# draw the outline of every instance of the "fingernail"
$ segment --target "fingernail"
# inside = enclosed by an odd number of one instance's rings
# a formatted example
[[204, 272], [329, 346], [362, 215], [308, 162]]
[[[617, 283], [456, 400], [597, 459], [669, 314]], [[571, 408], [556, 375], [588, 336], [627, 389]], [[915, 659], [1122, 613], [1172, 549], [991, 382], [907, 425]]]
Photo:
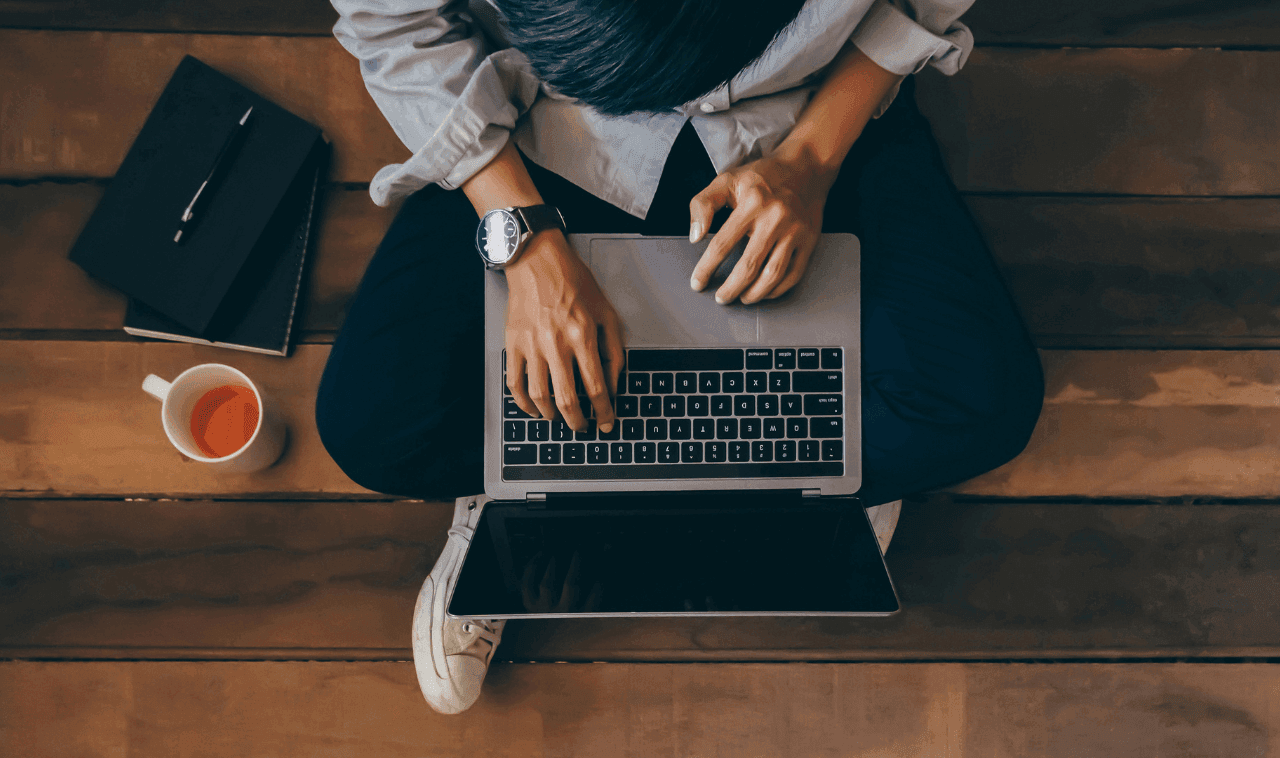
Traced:
[[727, 303], [727, 300], [722, 297], [722, 296], [718, 294], [714, 297], [717, 304], [723, 305]]
[[690, 284], [692, 289], [695, 291], [700, 291], [704, 286], [695, 275], [691, 277]]
[[701, 223], [696, 221], [691, 223], [689, 238], [690, 243], [695, 243], [699, 241], [702, 236], [703, 228]]
[[610, 433], [613, 427], [613, 422], [609, 422], [608, 424], [603, 424], [599, 427], [600, 431], [604, 433]]

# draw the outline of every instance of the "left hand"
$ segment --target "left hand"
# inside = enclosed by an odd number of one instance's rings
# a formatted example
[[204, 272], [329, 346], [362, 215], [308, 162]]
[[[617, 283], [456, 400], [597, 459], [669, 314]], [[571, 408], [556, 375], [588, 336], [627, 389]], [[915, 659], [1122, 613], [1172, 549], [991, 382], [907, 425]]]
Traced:
[[837, 171], [822, 168], [811, 161], [786, 156], [780, 152], [723, 172], [690, 202], [691, 242], [697, 242], [709, 228], [714, 212], [728, 204], [734, 210], [711, 241], [692, 273], [691, 288], [701, 291], [727, 255], [745, 234], [749, 239], [741, 258], [716, 293], [717, 303], [728, 304], [739, 298], [745, 304], [778, 297], [795, 285], [804, 273], [821, 231], [824, 206]]

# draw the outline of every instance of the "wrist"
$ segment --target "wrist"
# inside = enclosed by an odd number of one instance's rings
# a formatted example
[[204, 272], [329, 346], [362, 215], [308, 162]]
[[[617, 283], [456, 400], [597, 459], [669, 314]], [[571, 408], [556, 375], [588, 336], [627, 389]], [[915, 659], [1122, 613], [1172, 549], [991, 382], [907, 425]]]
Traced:
[[558, 228], [551, 228], [537, 233], [526, 242], [525, 248], [514, 262], [506, 266], [504, 270], [509, 284], [519, 286], [541, 279], [563, 279], [563, 273], [573, 262], [575, 256], [564, 235]]

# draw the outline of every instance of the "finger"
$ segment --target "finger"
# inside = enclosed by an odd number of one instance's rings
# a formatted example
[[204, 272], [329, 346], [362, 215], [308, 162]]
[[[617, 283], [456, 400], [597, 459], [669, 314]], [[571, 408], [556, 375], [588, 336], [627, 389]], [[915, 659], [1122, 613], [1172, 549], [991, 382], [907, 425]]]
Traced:
[[526, 610], [533, 612], [539, 610], [538, 599], [534, 594], [535, 571], [544, 553], [538, 552], [525, 566], [521, 583], [521, 595], [523, 604]]
[[690, 243], [695, 244], [701, 240], [710, 227], [715, 212], [731, 201], [730, 180], [728, 174], [720, 174], [703, 190], [692, 198], [690, 202]]
[[551, 400], [551, 392], [548, 382], [548, 368], [547, 364], [540, 354], [535, 353], [528, 358], [527, 369], [528, 393], [531, 400], [538, 412], [535, 416], [540, 416], [545, 419], [555, 419], [555, 407]]
[[517, 406], [528, 415], [535, 417], [539, 415], [537, 407], [530, 398], [526, 389], [526, 360], [524, 355], [519, 349], [509, 346], [507, 350], [507, 385]]
[[555, 406], [566, 422], [574, 429], [580, 431], [586, 429], [587, 423], [579, 407], [573, 373], [573, 354], [570, 350], [551, 356], [549, 367], [552, 380]]
[[604, 432], [611, 431], [614, 420], [614, 414], [597, 345], [596, 330], [593, 325], [589, 334], [580, 334], [576, 333], [572, 335], [574, 352], [583, 386], [594, 410], [598, 428]]
[[625, 349], [622, 324], [620, 317], [611, 310], [606, 317], [602, 328], [604, 339], [604, 368], [611, 395], [617, 396], [619, 378], [625, 362]]
[[580, 555], [576, 550], [572, 557], [567, 574], [562, 585], [560, 598], [555, 607], [556, 612], [568, 612], [574, 608], [579, 594]]
[[791, 238], [784, 238], [777, 243], [754, 283], [740, 296], [743, 303], [755, 303], [770, 293], [781, 281], [787, 275], [792, 257], [793, 244]]
[[798, 283], [805, 273], [810, 258], [816, 246], [816, 240], [810, 240], [798, 247], [793, 257], [787, 273], [779, 284], [765, 298], [776, 298], [787, 292]]
[[735, 266], [729, 276], [716, 292], [716, 303], [725, 304], [731, 303], [755, 281], [776, 243], [777, 226], [781, 219], [773, 216], [758, 219], [753, 232], [741, 258]]
[[714, 236], [696, 265], [691, 276], [691, 287], [697, 291], [701, 291], [724, 260], [750, 229], [755, 220], [756, 206], [738, 205]]

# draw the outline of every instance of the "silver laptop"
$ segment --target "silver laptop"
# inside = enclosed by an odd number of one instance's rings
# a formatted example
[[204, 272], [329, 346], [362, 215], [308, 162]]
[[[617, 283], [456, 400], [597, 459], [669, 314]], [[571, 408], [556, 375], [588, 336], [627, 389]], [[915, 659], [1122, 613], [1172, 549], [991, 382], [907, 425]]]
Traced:
[[489, 498], [448, 606], [449, 615], [473, 618], [724, 615], [887, 615], [898, 610], [897, 598], [862, 504], [852, 496], [861, 486], [859, 243], [851, 234], [823, 234], [802, 280], [782, 298], [750, 305], [714, 303], [714, 292], [741, 256], [740, 244], [701, 293], [690, 290], [689, 275], [708, 243], [690, 244], [686, 238], [609, 234], [578, 234], [568, 236], [624, 322], [627, 358], [615, 401], [617, 420], [610, 433], [574, 431], [562, 422], [528, 418], [507, 394], [505, 375], [506, 279], [500, 272], [486, 273], [485, 491]]

